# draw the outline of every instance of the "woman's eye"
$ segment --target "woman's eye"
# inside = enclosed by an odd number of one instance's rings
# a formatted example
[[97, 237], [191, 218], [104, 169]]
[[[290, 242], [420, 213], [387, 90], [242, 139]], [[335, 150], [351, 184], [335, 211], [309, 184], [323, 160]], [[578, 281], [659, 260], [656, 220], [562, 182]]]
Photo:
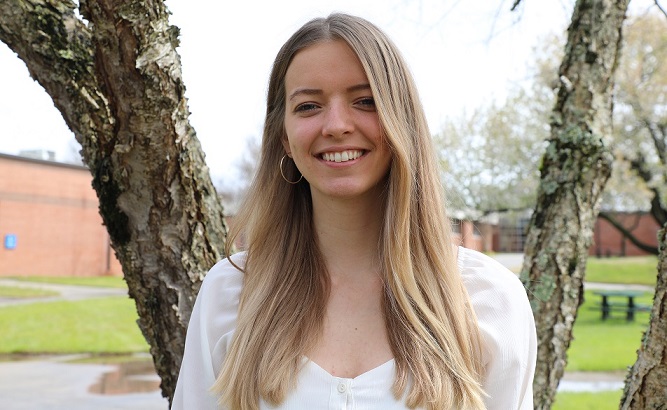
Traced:
[[295, 108], [295, 112], [306, 112], [314, 110], [318, 108], [319, 107], [315, 104], [311, 103], [304, 103], [299, 105]]
[[370, 109], [370, 108], [374, 109], [375, 107], [375, 105], [374, 98], [370, 97], [366, 97], [357, 101], [357, 104], [361, 105], [362, 107]]

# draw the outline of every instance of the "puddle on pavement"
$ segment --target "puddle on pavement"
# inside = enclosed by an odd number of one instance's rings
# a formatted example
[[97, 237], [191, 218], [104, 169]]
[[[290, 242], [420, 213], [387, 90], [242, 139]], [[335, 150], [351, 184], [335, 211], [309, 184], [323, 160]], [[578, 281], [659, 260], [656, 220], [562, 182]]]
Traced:
[[114, 369], [103, 374], [88, 388], [88, 392], [92, 394], [105, 395], [116, 395], [138, 393], [147, 393], [159, 390], [160, 380], [155, 371], [151, 357], [147, 355], [145, 356], [114, 356], [88, 357], [72, 361], [69, 363], [86, 363], [106, 365], [115, 367]]

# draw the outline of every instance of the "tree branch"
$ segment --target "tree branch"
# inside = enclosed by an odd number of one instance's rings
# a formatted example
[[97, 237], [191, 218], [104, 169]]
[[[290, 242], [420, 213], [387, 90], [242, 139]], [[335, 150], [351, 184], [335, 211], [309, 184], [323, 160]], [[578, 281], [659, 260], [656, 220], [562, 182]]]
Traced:
[[527, 208], [523, 206], [521, 207], [517, 207], [515, 208], [509, 207], [493, 209], [487, 209], [481, 210], [481, 212], [483, 216], [487, 216], [494, 213], [498, 213], [517, 212], [524, 212], [528, 209]]
[[638, 240], [630, 230], [626, 228], [608, 212], [602, 211], [599, 213], [599, 217], [607, 221], [625, 237], [631, 242], [638, 248], [648, 253], [655, 255], [659, 254], [658, 248], [644, 243]]
[[653, 122], [650, 118], [646, 116], [643, 110], [634, 104], [631, 104], [634, 112], [635, 112], [639, 121], [649, 133], [653, 142], [658, 156], [663, 166], [667, 166], [667, 142], [666, 127], [661, 124]]
[[660, 11], [667, 17], [667, 10], [666, 10], [659, 4], [658, 0], [654, 0], [655, 4]]
[[[47, 2], [36, 0], [2, 0], [0, 6], [0, 40], [7, 44], [26, 64], [31, 76], [43, 87], [52, 98], [56, 107], [61, 113], [66, 123], [81, 144], [94, 143], [98, 138], [111, 130], [113, 120], [108, 113], [106, 100], [99, 91], [99, 86], [94, 73], [92, 38], [92, 34], [85, 24], [76, 17], [74, 12], [75, 4], [68, 0], [55, 0]], [[86, 162], [94, 168], [97, 164], [97, 157], [90, 157]]]

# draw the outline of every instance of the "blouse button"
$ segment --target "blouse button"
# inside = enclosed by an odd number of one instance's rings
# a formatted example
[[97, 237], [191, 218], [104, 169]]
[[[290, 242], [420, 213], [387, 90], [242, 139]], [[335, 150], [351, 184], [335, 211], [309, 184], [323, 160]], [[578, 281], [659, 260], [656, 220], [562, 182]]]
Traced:
[[345, 383], [339, 383], [337, 389], [339, 393], [345, 393], [347, 389], [347, 387]]

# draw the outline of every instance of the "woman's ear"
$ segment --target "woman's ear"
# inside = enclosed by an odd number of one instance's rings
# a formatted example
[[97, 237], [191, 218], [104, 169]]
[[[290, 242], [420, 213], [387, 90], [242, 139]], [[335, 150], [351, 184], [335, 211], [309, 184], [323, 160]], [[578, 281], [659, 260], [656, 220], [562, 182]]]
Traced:
[[281, 139], [282, 144], [284, 148], [286, 155], [290, 157], [291, 159], [291, 150], [290, 148], [288, 139], [286, 134], [283, 134], [283, 136]]

